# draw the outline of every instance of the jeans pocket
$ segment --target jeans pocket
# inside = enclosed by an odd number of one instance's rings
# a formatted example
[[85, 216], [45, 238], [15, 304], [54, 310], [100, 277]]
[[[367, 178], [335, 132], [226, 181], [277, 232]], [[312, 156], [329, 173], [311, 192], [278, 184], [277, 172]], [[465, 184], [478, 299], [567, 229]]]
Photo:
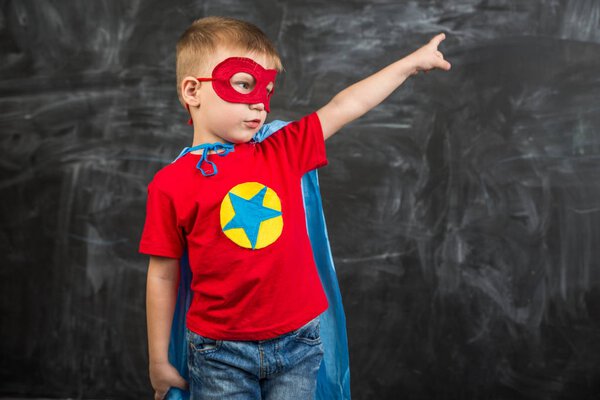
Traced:
[[220, 349], [222, 345], [223, 340], [217, 340], [205, 337], [198, 334], [188, 329], [187, 333], [188, 335], [188, 342], [191, 352], [198, 354], [205, 354], [214, 352]]
[[321, 343], [320, 330], [320, 319], [321, 318], [317, 317], [306, 324], [297, 330], [293, 331], [293, 336], [295, 340], [311, 345], [317, 345]]

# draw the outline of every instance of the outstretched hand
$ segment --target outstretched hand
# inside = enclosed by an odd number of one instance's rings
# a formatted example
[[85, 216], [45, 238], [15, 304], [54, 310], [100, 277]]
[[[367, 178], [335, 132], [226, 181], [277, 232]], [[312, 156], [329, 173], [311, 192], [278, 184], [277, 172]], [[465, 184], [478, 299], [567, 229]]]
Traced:
[[444, 70], [450, 70], [451, 64], [445, 60], [443, 54], [438, 50], [438, 46], [446, 37], [444, 33], [440, 33], [432, 38], [427, 44], [409, 55], [410, 58], [414, 66], [414, 70], [410, 75], [415, 75], [422, 71], [427, 72], [435, 68], [438, 68]]

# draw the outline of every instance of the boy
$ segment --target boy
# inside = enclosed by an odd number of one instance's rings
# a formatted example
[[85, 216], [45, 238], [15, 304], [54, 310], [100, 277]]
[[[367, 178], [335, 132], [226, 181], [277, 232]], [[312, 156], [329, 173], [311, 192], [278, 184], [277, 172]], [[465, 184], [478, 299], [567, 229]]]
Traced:
[[191, 399], [308, 399], [314, 396], [317, 375], [323, 352], [319, 337], [319, 316], [328, 306], [314, 263], [306, 230], [300, 184], [303, 173], [327, 164], [324, 142], [342, 127], [376, 106], [411, 75], [436, 68], [450, 70], [450, 65], [437, 49], [445, 35], [439, 34], [417, 51], [342, 91], [318, 111], [287, 125], [259, 144], [251, 140], [264, 123], [276, 85], [276, 74], [283, 69], [278, 54], [263, 32], [252, 24], [228, 18], [209, 17], [195, 21], [181, 37], [177, 46], [177, 78], [179, 99], [190, 114], [194, 129], [193, 148], [157, 173], [148, 188], [147, 216], [139, 251], [150, 255], [147, 285], [147, 306], [150, 376], [156, 399], [162, 399], [170, 387], [187, 388], [188, 384], [168, 361], [168, 346], [179, 273], [179, 259], [187, 247], [193, 277], [191, 287], [194, 294], [187, 318]]

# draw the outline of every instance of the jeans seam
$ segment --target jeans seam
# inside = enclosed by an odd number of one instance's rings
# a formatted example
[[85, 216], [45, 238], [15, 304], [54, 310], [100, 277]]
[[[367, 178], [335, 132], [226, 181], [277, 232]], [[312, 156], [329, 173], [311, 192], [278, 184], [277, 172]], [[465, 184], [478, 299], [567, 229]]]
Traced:
[[273, 372], [273, 374], [278, 374], [283, 368], [283, 366], [280, 358], [279, 349], [279, 343], [277, 342], [275, 342], [274, 350], [274, 354], [276, 365], [275, 369]]
[[265, 378], [266, 375], [264, 369], [264, 355], [263, 351], [262, 344], [259, 343], [259, 354], [260, 358], [259, 363], [259, 378], [261, 379]]

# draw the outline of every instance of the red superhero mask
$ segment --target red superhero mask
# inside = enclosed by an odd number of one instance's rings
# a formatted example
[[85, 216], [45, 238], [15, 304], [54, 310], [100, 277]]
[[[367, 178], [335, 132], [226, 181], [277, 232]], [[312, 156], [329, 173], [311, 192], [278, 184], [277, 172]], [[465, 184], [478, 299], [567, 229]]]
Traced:
[[[196, 78], [200, 81], [212, 81], [213, 88], [219, 97], [228, 102], [252, 104], [263, 103], [266, 111], [270, 113], [270, 99], [273, 94], [277, 70], [273, 69], [266, 69], [251, 59], [240, 57], [232, 57], [226, 59], [220, 63], [213, 69], [211, 78]], [[267, 88], [272, 82], [273, 86], [270, 92]], [[189, 122], [191, 125], [191, 118]]]

